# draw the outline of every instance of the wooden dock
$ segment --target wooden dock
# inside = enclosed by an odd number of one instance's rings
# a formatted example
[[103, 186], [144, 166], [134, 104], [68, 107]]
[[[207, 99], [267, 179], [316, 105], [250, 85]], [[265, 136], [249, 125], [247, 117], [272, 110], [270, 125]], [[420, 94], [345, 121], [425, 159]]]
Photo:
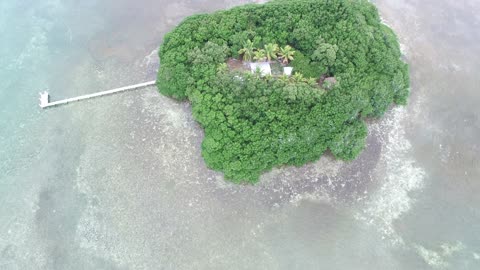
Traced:
[[156, 81], [151, 81], [143, 83], [122, 87], [113, 89], [92, 94], [85, 95], [77, 97], [62, 100], [53, 102], [50, 102], [48, 92], [44, 92], [40, 93], [40, 108], [46, 108], [66, 104], [73, 102], [84, 100], [106, 95], [109, 95], [129, 90], [132, 90], [155, 85]]

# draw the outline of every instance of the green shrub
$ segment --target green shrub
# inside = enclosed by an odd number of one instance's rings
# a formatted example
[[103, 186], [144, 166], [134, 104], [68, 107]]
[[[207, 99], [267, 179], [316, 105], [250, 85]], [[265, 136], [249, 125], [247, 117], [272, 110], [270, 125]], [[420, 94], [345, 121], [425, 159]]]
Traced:
[[297, 72], [302, 74], [306, 77], [318, 78], [319, 77], [323, 74], [327, 72], [327, 66], [323, 66], [319, 63], [312, 62], [310, 59], [300, 52], [296, 52], [294, 60], [291, 62], [291, 66], [294, 67], [294, 72]]

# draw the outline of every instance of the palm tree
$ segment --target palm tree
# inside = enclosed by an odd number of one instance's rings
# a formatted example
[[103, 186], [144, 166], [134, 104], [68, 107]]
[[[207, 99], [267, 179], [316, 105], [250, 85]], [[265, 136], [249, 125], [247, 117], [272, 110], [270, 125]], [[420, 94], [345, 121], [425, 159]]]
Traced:
[[304, 81], [304, 77], [303, 74], [299, 73], [295, 73], [292, 77], [293, 81], [296, 82], [302, 82]]
[[240, 55], [243, 54], [243, 60], [249, 62], [251, 61], [254, 55], [254, 44], [250, 39], [243, 43], [243, 48], [238, 51], [240, 52], [238, 52]]
[[294, 56], [295, 52], [291, 46], [287, 45], [283, 48], [280, 48], [280, 50], [279, 55], [282, 60], [282, 61], [284, 64], [288, 64], [288, 62], [294, 60]]
[[259, 61], [264, 61], [266, 57], [266, 51], [262, 49], [258, 50], [254, 52], [254, 55], [253, 59]]
[[286, 75], [281, 75], [279, 78], [279, 80], [285, 83], [288, 83], [290, 81], [290, 77]]
[[311, 86], [318, 86], [317, 80], [314, 78], [308, 78], [304, 80], [306, 81], [305, 82]]
[[222, 63], [218, 65], [217, 68], [217, 72], [220, 73], [226, 73], [228, 70], [228, 65], [226, 63]]
[[278, 49], [278, 45], [277, 44], [269, 43], [264, 46], [266, 57], [268, 61], [272, 61], [271, 60], [276, 58], [277, 56]]

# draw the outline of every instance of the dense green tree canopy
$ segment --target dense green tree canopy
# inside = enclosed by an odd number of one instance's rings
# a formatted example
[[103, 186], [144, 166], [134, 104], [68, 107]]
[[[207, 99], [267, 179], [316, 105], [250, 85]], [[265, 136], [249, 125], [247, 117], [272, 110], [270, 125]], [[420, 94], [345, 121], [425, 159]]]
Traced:
[[[393, 103], [405, 105], [409, 92], [408, 66], [402, 61], [398, 42], [392, 30], [382, 24], [376, 8], [366, 0], [275, 0], [263, 5], [247, 5], [207, 15], [197, 15], [189, 17], [165, 37], [159, 53], [161, 61], [157, 84], [161, 93], [180, 100], [189, 100], [192, 104], [194, 117], [206, 131], [202, 147], [203, 157], [210, 168], [224, 172], [227, 179], [237, 182], [257, 182], [261, 173], [281, 165], [300, 165], [317, 160], [328, 148], [337, 159], [352, 160], [364, 149], [367, 130], [364, 121], [365, 117], [380, 117]], [[266, 76], [230, 70], [225, 63], [229, 57], [239, 58], [239, 53], [245, 53], [245, 44], [250, 47], [264, 48], [271, 59], [277, 43], [282, 48], [288, 45], [296, 51], [292, 65], [296, 74], [291, 78]], [[315, 79], [305, 80], [300, 78], [322, 78], [334, 76], [337, 82], [326, 90], [315, 84]], [[249, 50], [248, 58], [255, 57]]]

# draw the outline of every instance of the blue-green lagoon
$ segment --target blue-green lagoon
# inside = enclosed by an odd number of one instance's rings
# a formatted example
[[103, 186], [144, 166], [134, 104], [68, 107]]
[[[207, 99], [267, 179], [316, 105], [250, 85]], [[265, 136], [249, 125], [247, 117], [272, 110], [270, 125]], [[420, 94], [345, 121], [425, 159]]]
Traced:
[[405, 59], [411, 66], [412, 95], [408, 106], [391, 109], [383, 119], [370, 121], [368, 147], [355, 162], [346, 163], [327, 157], [301, 168], [281, 168], [265, 174], [256, 186], [240, 186], [224, 181], [222, 175], [207, 169], [201, 156], [202, 131], [192, 118], [190, 106], [159, 95], [153, 87], [44, 110], [38, 107], [38, 92], [48, 90], [54, 100], [76, 96], [155, 79], [158, 63], [156, 51], [164, 35], [188, 15], [207, 12], [250, 2], [212, 0], [190, 1], [67, 0], [25, 1], [3, 0], [0, 4], [0, 219], [0, 269], [376, 269], [480, 269], [480, 111], [479, 106], [480, 64], [480, 4], [476, 1], [441, 0], [434, 3], [391, 0], [374, 1], [383, 17], [399, 36]]

